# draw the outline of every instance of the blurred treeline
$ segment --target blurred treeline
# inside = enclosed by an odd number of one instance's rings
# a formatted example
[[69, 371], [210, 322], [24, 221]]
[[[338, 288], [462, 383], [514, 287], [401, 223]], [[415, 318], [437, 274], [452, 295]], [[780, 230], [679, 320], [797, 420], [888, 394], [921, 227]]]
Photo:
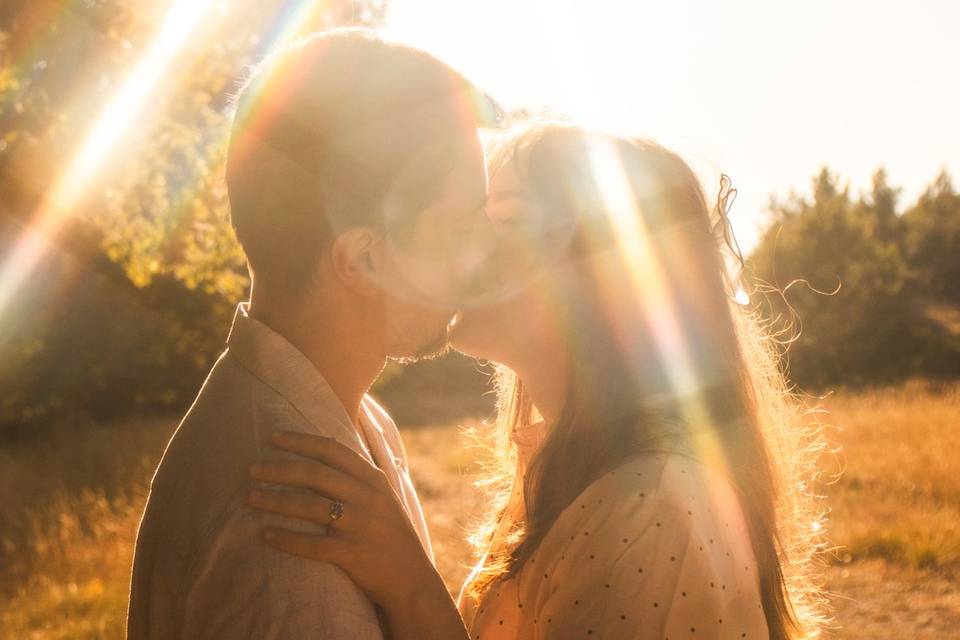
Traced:
[[[38, 238], [46, 253], [26, 285], [0, 306], [0, 434], [71, 419], [109, 420], [133, 413], [181, 412], [190, 401], [222, 345], [236, 302], [243, 299], [248, 282], [242, 258], [229, 228], [226, 197], [221, 178], [231, 95], [248, 67], [274, 47], [311, 31], [347, 23], [376, 24], [385, 16], [386, 0], [336, 1], [231, 0], [218, 3], [190, 38], [162, 82], [151, 88], [147, 107], [110, 153], [107, 165], [55, 237]], [[884, 382], [912, 376], [960, 376], [960, 199], [946, 174], [939, 177], [916, 203], [899, 213], [896, 191], [879, 172], [872, 193], [854, 196], [826, 171], [815, 179], [813, 196], [774, 204], [775, 222], [751, 261], [759, 277], [782, 286], [804, 277], [817, 289], [842, 289], [832, 298], [793, 286], [786, 295], [803, 322], [803, 334], [789, 350], [793, 379], [803, 387]], [[47, 192], [64, 171], [102, 107], [146, 51], [169, 3], [138, 0], [3, 0], [0, 15], [0, 266], [26, 236]], [[482, 391], [487, 372], [460, 357], [422, 364], [389, 379], [379, 388], [401, 420], [445, 419], [437, 413]], [[769, 295], [766, 311], [788, 315], [789, 309]], [[446, 400], [460, 388], [466, 390], [455, 403]], [[415, 393], [418, 403], [404, 402]]]
[[809, 389], [891, 383], [914, 377], [939, 379], [960, 377], [960, 196], [946, 171], [942, 171], [915, 201], [902, 209], [899, 205], [900, 190], [889, 183], [884, 169], [876, 170], [869, 191], [855, 195], [837, 176], [824, 168], [812, 181], [812, 195], [771, 202], [772, 223], [748, 261], [763, 293], [764, 286], [774, 289], [759, 297], [760, 307], [784, 342], [792, 341], [787, 352], [790, 377], [796, 383]]

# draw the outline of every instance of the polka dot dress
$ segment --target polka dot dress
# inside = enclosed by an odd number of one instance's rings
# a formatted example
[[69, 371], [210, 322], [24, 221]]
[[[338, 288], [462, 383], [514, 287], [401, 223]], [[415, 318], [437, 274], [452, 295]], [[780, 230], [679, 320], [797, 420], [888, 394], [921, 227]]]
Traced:
[[745, 522], [732, 487], [723, 476], [684, 456], [646, 453], [629, 459], [622, 466], [594, 482], [563, 512], [534, 555], [513, 578], [488, 591], [478, 604], [461, 598], [461, 608], [473, 640], [598, 638], [609, 639], [768, 639], [758, 586], [758, 575]]

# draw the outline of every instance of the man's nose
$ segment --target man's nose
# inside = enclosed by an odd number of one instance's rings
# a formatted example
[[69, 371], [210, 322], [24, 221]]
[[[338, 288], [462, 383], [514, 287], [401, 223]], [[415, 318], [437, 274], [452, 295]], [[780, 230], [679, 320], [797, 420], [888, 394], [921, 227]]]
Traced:
[[480, 272], [484, 271], [486, 265], [496, 253], [498, 244], [496, 235], [491, 222], [484, 214], [474, 227], [468, 239], [462, 246], [462, 250], [458, 258], [458, 269], [464, 278], [464, 282], [472, 281]]

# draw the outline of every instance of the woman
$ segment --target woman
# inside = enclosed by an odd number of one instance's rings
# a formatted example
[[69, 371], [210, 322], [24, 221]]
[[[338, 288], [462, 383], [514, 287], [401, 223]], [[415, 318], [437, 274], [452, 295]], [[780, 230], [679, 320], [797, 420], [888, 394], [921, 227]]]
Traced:
[[[498, 460], [510, 468], [508, 489], [492, 501], [490, 524], [480, 538], [481, 558], [461, 593], [458, 614], [384, 479], [367, 461], [336, 443], [308, 436], [281, 435], [277, 445], [317, 459], [312, 477], [294, 477], [281, 465], [261, 464], [255, 478], [314, 489], [316, 495], [295, 497], [269, 491], [258, 491], [254, 506], [332, 525], [332, 536], [311, 538], [279, 530], [268, 530], [268, 542], [290, 553], [337, 563], [384, 609], [393, 638], [796, 638], [816, 635], [818, 603], [807, 579], [812, 542], [795, 524], [813, 525], [802, 480], [810, 470], [805, 435], [798, 432], [779, 373], [747, 311], [730, 304], [744, 294], [717, 237], [732, 247], [726, 218], [727, 184], [712, 214], [693, 172], [678, 156], [654, 144], [585, 131], [565, 124], [530, 126], [500, 145], [492, 160], [488, 213], [500, 237], [500, 249], [486, 282], [487, 300], [467, 307], [451, 330], [451, 343], [460, 351], [500, 363], [500, 424], [505, 435]], [[330, 523], [330, 499], [355, 517]]]

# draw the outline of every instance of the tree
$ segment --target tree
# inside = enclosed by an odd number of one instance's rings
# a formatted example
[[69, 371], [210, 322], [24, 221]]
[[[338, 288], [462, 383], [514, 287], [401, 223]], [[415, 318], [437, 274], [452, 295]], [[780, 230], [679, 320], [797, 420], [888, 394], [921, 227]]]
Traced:
[[[235, 302], [242, 297], [248, 282], [242, 256], [230, 230], [222, 176], [232, 95], [248, 68], [273, 48], [312, 31], [348, 23], [373, 24], [383, 19], [385, 0], [344, 0], [296, 5], [280, 0], [235, 0], [216, 4], [179, 55], [137, 119], [59, 233], [41, 240], [49, 247], [34, 275], [10, 305], [0, 310], [0, 425], [26, 425], [50, 421], [67, 413], [114, 417], [132, 411], [181, 410], [192, 395], [222, 344]], [[170, 3], [133, 0], [92, 0], [66, 5], [58, 0], [9, 0], [0, 5], [0, 255], [5, 255], [32, 230], [30, 222], [44, 195], [60, 175], [107, 100], [147, 49]]]
[[[916, 255], [939, 256], [932, 261], [942, 270], [952, 259], [945, 247], [930, 248], [941, 235], [942, 219], [960, 213], [954, 196], [942, 186], [930, 189], [908, 216], [897, 216], [896, 206], [899, 190], [890, 186], [882, 169], [875, 173], [871, 192], [855, 200], [830, 171], [824, 168], [813, 181], [812, 200], [795, 196], [783, 203], [773, 202], [774, 221], [748, 262], [756, 278], [773, 286], [761, 307], [769, 318], [787, 319], [797, 337], [788, 350], [791, 378], [802, 385], [817, 388], [838, 384], [849, 385], [897, 381], [913, 375], [960, 375], [960, 346], [955, 337], [932, 321], [929, 312], [929, 281], [943, 277], [943, 272], [921, 264]], [[910, 241], [905, 235], [907, 227], [914, 229]]]
[[950, 175], [944, 170], [921, 196], [916, 204], [904, 214], [905, 232], [905, 249], [908, 261], [915, 274], [912, 285], [926, 292], [938, 302], [960, 307], [960, 196], [954, 188]]
[[888, 183], [886, 171], [882, 167], [873, 174], [871, 191], [858, 203], [859, 215], [864, 219], [869, 235], [879, 242], [896, 244], [902, 248], [901, 244], [902, 236], [901, 221], [897, 214], [897, 204], [901, 189], [892, 187]]

